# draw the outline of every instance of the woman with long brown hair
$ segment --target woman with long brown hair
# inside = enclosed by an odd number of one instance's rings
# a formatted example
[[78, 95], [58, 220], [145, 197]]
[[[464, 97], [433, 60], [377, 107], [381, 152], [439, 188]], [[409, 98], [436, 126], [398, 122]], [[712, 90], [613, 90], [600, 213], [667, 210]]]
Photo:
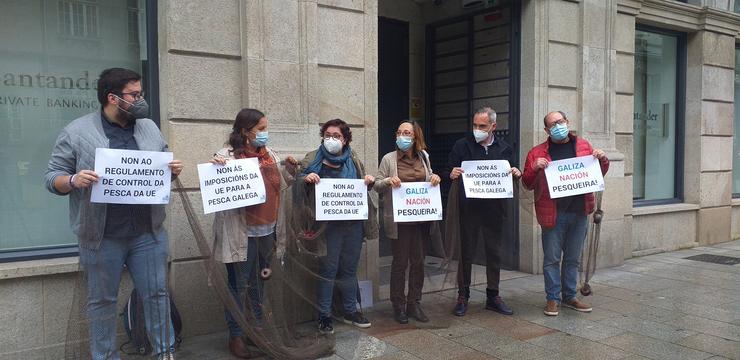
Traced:
[[[213, 249], [214, 258], [226, 264], [229, 288], [238, 305], [248, 318], [260, 322], [263, 315], [262, 302], [262, 282], [271, 276], [271, 272], [268, 261], [276, 244], [276, 231], [281, 195], [281, 184], [292, 181], [292, 176], [295, 172], [296, 160], [289, 156], [285, 162], [287, 172], [280, 172], [280, 160], [276, 153], [266, 146], [269, 138], [267, 118], [260, 110], [244, 108], [237, 115], [227, 145], [215, 154], [211, 162], [217, 164], [224, 164], [231, 159], [257, 158], [267, 194], [265, 203], [246, 207], [218, 212], [214, 220], [214, 229], [215, 237]], [[235, 318], [242, 314], [233, 314], [227, 310], [226, 317], [229, 329], [229, 350], [235, 356], [241, 358], [252, 357], [246, 346], [243, 331]], [[245, 310], [245, 297], [249, 298], [250, 308]]]

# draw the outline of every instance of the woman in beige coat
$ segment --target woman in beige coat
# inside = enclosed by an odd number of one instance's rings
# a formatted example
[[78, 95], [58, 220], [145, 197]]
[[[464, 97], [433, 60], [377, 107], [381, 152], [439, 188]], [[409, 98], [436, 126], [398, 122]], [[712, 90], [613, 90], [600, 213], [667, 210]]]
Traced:
[[[416, 121], [406, 120], [400, 124], [396, 133], [397, 150], [390, 152], [383, 157], [379, 166], [379, 172], [373, 189], [382, 197], [384, 229], [391, 241], [393, 258], [391, 268], [390, 299], [394, 308], [394, 317], [400, 324], [407, 324], [409, 316], [421, 322], [429, 322], [420, 305], [424, 276], [425, 245], [430, 239], [430, 222], [394, 223], [391, 188], [399, 187], [402, 182], [429, 182], [436, 187], [440, 182], [440, 177], [433, 173], [427, 152], [422, 129]], [[408, 295], [404, 296], [406, 280], [405, 275], [407, 267], [409, 271]]]

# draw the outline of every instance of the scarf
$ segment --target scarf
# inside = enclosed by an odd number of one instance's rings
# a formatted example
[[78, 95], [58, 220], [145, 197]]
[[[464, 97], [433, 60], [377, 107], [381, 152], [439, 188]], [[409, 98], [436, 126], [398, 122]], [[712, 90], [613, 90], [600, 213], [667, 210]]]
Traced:
[[266, 147], [259, 147], [256, 152], [251, 152], [247, 150], [237, 158], [258, 158], [259, 165], [265, 186], [266, 194], [266, 202], [264, 203], [246, 207], [246, 221], [248, 225], [262, 225], [275, 223], [277, 219], [278, 209], [280, 201], [280, 173], [278, 167], [270, 153]]
[[320, 145], [315, 158], [302, 173], [304, 176], [311, 173], [319, 174], [321, 170], [324, 160], [333, 165], [342, 165], [340, 173], [341, 178], [348, 179], [357, 179], [358, 177], [357, 170], [351, 156], [352, 152], [351, 148], [348, 145], [342, 154], [334, 155], [328, 152], [323, 145]]

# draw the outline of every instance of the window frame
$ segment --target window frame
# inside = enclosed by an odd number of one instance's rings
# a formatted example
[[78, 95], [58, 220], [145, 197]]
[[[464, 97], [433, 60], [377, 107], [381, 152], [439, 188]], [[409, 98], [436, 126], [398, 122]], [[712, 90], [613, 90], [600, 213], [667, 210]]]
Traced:
[[[731, 185], [732, 199], [740, 199], [740, 189], [738, 189], [738, 192], [734, 192], [734, 188], [733, 190], [735, 172], [736, 171], [740, 172], [740, 168], [736, 169], [733, 166], [731, 174], [731, 181], [733, 185]], [[736, 139], [740, 134], [740, 128], [733, 126], [733, 134], [733, 139]], [[732, 155], [731, 161], [734, 163], [735, 150], [740, 151], [740, 149], [735, 149], [733, 140]], [[735, 47], [736, 59], [737, 57], [737, 52], [740, 51], [740, 43], [736, 43]], [[733, 103], [734, 110], [733, 115], [738, 111], [738, 103]], [[735, 72], [737, 72], [740, 64], [736, 63], [735, 66]], [[733, 117], [733, 125], [735, 121], [734, 116]], [[736, 0], [736, 1], [740, 1], [740, 0]]]
[[[684, 202], [684, 182], [685, 154], [685, 132], [686, 82], [687, 60], [687, 34], [685, 33], [642, 24], [636, 24], [636, 31], [650, 32], [656, 34], [675, 37], [677, 39], [676, 62], [676, 125], [676, 131], [675, 135], [676, 141], [674, 150], [675, 154], [674, 181], [674, 196], [671, 198], [642, 200], [633, 198], [633, 207], [674, 204]], [[633, 150], [633, 158], [636, 156]]]
[[[147, 60], [142, 61], [142, 74], [144, 81], [143, 86], [148, 96], [148, 102], [150, 106], [150, 117], [160, 128], [160, 117], [159, 108], [160, 104], [159, 93], [158, 51], [157, 0], [146, 0], [146, 38]], [[12, 250], [4, 250], [0, 249], [0, 263], [48, 259], [66, 257], [78, 256], [79, 252], [79, 248], [77, 243], [68, 245], [56, 245], [46, 246], [28, 249]]]

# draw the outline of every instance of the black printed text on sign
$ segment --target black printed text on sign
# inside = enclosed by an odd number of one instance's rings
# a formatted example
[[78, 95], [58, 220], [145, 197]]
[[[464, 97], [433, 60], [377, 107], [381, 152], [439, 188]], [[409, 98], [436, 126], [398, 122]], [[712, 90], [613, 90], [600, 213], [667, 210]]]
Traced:
[[127, 204], [165, 204], [169, 203], [171, 185], [171, 171], [168, 165], [173, 159], [173, 154], [169, 152], [158, 152], [96, 148], [95, 171], [99, 177], [99, 181], [93, 184], [91, 194], [91, 202], [102, 203]]
[[266, 202], [266, 192], [257, 157], [244, 159], [230, 160], [224, 165], [207, 163], [198, 165], [198, 171], [204, 214], [258, 204]]
[[316, 220], [326, 220], [330, 221], [343, 220], [364, 220], [368, 218], [367, 187], [362, 179], [322, 179], [315, 185], [316, 211]]
[[510, 163], [506, 160], [483, 160], [481, 161], [464, 161], [460, 164], [463, 170], [462, 178], [467, 198], [513, 198], [513, 184]]

